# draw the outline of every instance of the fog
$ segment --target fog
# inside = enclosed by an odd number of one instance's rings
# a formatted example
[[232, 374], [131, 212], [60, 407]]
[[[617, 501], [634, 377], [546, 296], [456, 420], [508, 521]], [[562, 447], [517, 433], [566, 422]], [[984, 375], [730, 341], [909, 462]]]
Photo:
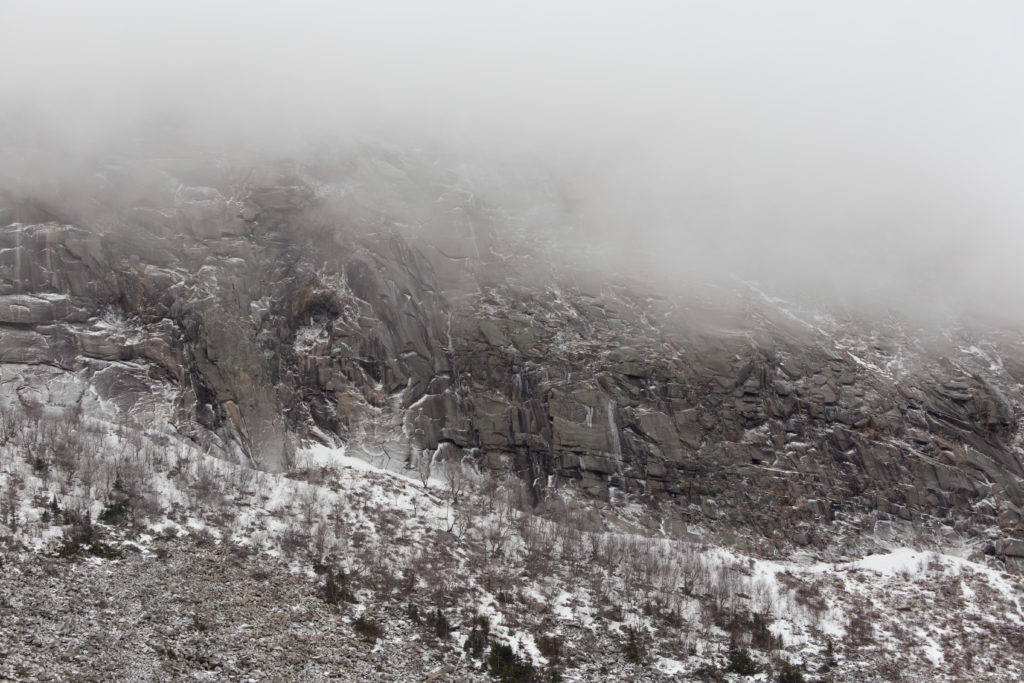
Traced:
[[[326, 142], [370, 137], [401, 145], [439, 145], [455, 153], [509, 165], [537, 164], [569, 187], [581, 241], [610, 242], [624, 265], [643, 268], [681, 285], [726, 276], [877, 307], [914, 311], [945, 307], [1019, 322], [1024, 311], [1024, 191], [1024, 5], [1017, 2], [866, 1], [636, 2], [303, 2], [53, 2], [0, 0], [0, 142], [7, 151], [43, 148], [70, 158], [132, 150], [163, 154], [195, 146], [297, 157]], [[24, 157], [7, 153], [8, 166]]]

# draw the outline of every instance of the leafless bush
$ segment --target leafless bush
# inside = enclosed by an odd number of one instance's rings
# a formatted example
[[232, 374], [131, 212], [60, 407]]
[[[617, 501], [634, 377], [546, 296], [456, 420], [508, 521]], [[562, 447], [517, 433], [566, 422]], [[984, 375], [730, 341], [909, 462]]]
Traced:
[[305, 552], [309, 545], [309, 536], [308, 531], [301, 528], [297, 525], [293, 523], [288, 525], [280, 537], [279, 542], [282, 554], [285, 558], [292, 558], [301, 552]]
[[200, 458], [195, 465], [195, 478], [193, 484], [193, 489], [196, 499], [201, 503], [212, 505], [218, 505], [222, 503], [221, 487], [217, 470], [215, 466], [206, 462], [205, 458]]
[[526, 555], [525, 559], [528, 567], [535, 573], [545, 574], [546, 570], [552, 559], [552, 545], [553, 537], [549, 532], [551, 523], [533, 515], [524, 515], [518, 522], [518, 532], [523, 544]]
[[390, 469], [392, 455], [383, 439], [379, 439], [377, 442], [377, 446], [380, 450], [380, 467], [386, 470]]
[[377, 621], [371, 618], [368, 614], [364, 613], [355, 619], [353, 623], [353, 627], [357, 634], [369, 641], [375, 641], [383, 636], [384, 630], [382, 625]]
[[687, 546], [678, 564], [679, 572], [678, 576], [682, 584], [682, 590], [689, 595], [702, 594], [707, 590], [710, 574], [707, 564], [703, 556], [691, 546]]
[[0, 414], [0, 447], [6, 446], [10, 442], [18, 440], [24, 436], [24, 421], [11, 410], [4, 409]]
[[577, 566], [586, 557], [586, 550], [584, 544], [584, 534], [577, 524], [562, 524], [557, 527], [559, 533], [558, 544], [560, 556], [562, 560], [572, 566]]
[[874, 643], [874, 625], [869, 616], [860, 610], [856, 610], [850, 617], [846, 628], [848, 645], [855, 647], [862, 647], [870, 645]]
[[512, 533], [512, 527], [501, 517], [486, 520], [480, 525], [481, 535], [487, 556], [494, 558], [498, 557], [504, 553]]
[[797, 604], [805, 608], [815, 622], [819, 621], [828, 607], [826, 600], [822, 592], [822, 587], [819, 580], [801, 582], [796, 589], [794, 593], [795, 600]]
[[135, 457], [126, 455], [115, 458], [114, 463], [115, 478], [127, 495], [133, 498], [138, 498], [151, 488], [152, 476], [152, 468], [146, 463], [144, 458], [138, 456], [138, 452]]
[[168, 470], [168, 460], [166, 448], [153, 443], [147, 442], [144, 447], [144, 457], [150, 463], [154, 473], [160, 472], [164, 472]]
[[9, 474], [6, 478], [5, 485], [0, 495], [0, 520], [2, 520], [4, 525], [11, 529], [12, 531], [17, 529], [19, 522], [20, 489], [23, 485], [23, 481], [20, 475], [16, 474]]
[[760, 579], [752, 584], [749, 588], [751, 593], [751, 609], [765, 617], [773, 612], [775, 605], [775, 594], [771, 586], [767, 581]]
[[334, 548], [335, 542], [330, 526], [325, 519], [321, 518], [316, 524], [313, 535], [314, 552], [316, 561], [322, 562], [330, 555]]
[[355, 602], [356, 598], [350, 586], [349, 578], [343, 570], [327, 567], [325, 571], [325, 578], [324, 585], [321, 592], [324, 599], [328, 604], [338, 604], [344, 602]]
[[240, 495], [250, 495], [254, 493], [253, 486], [256, 479], [256, 471], [247, 465], [243, 464], [234, 468], [234, 476], [233, 487]]
[[429, 489], [429, 481], [431, 476], [432, 460], [433, 454], [426, 451], [420, 451], [416, 461], [416, 470], [418, 478], [425, 491]]
[[453, 505], [458, 506], [473, 482], [473, 472], [470, 466], [462, 460], [447, 460], [443, 466], [443, 473], [445, 481], [445, 493]]
[[86, 467], [102, 449], [102, 435], [85, 431], [73, 430], [69, 424], [48, 421], [37, 423], [35, 451], [37, 457], [45, 458], [57, 469], [65, 474], [68, 482], [72, 482], [77, 472], [84, 472]]
[[451, 526], [448, 531], [454, 534], [457, 540], [461, 540], [474, 528], [476, 516], [473, 509], [466, 505], [462, 505], [455, 508], [452, 513], [453, 517]]
[[312, 527], [314, 522], [319, 515], [321, 506], [320, 493], [316, 487], [310, 486], [301, 497], [300, 502], [300, 510], [304, 521], [309, 529]]
[[179, 449], [173, 466], [170, 471], [170, 476], [178, 478], [186, 482], [191, 474], [194, 457], [192, 449], [182, 443]]
[[887, 658], [880, 662], [878, 671], [884, 680], [894, 683], [898, 683], [904, 680], [904, 664], [892, 658]]
[[190, 535], [194, 544], [198, 547], [203, 548], [208, 548], [213, 547], [216, 543], [216, 537], [212, 532], [205, 528], [198, 529], [190, 530]]

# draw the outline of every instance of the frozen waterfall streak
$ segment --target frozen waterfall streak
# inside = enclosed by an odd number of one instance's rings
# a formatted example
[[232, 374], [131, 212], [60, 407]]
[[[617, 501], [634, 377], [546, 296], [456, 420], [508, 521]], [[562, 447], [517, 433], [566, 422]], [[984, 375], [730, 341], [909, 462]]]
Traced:
[[466, 214], [467, 222], [469, 229], [476, 257], [479, 260], [481, 256], [478, 245], [476, 233], [474, 224], [471, 216], [467, 210]]
[[615, 417], [615, 401], [609, 398], [606, 405], [608, 422], [611, 433], [612, 444], [614, 453], [620, 461], [622, 453], [621, 448], [621, 444]]
[[20, 294], [22, 290], [21, 281], [21, 243], [22, 227], [18, 224], [15, 228], [15, 283], [16, 293]]
[[607, 415], [615, 461], [616, 472], [621, 479], [623, 473], [622, 468], [622, 451], [620, 437], [615, 417], [615, 413], [616, 405], [615, 401], [609, 398], [606, 405]]

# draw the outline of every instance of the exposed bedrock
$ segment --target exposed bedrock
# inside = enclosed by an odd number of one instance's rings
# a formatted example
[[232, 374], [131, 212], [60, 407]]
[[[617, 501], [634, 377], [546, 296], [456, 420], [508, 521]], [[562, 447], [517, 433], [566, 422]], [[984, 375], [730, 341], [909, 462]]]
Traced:
[[[1024, 563], [1024, 495], [1019, 416], [1024, 400], [1024, 353], [1017, 337], [959, 330], [923, 343], [905, 323], [856, 320], [811, 324], [755, 293], [737, 295], [726, 313], [694, 297], [657, 295], [651, 285], [610, 276], [600, 278], [562, 257], [563, 239], [542, 216], [534, 226], [460, 186], [461, 179], [434, 167], [369, 156], [326, 174], [306, 171], [152, 168], [131, 192], [114, 192], [122, 177], [105, 175], [88, 210], [56, 200], [0, 191], [0, 215], [16, 221], [0, 229], [0, 364], [7, 369], [45, 368], [48, 387], [60, 373], [77, 374], [99, 395], [130, 411], [148, 380], [172, 387], [171, 406], [178, 432], [264, 469], [290, 468], [296, 442], [312, 438], [397, 444], [411, 463], [440, 451], [470, 457], [481, 466], [520, 474], [538, 500], [554, 488], [572, 488], [611, 506], [639, 505], [639, 522], [672, 534], [703, 529], [767, 553], [803, 547], [840, 554], [871, 541], [964, 544]], [[7, 397], [27, 410], [39, 410], [49, 395], [26, 378], [23, 391]]]

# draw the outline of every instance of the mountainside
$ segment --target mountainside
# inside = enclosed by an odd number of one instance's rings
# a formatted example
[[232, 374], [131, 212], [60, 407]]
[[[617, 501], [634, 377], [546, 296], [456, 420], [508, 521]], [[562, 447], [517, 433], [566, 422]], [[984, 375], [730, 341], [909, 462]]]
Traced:
[[[348, 449], [389, 472], [447, 489], [456, 505], [453, 464], [477, 477], [518, 481], [516, 509], [558, 522], [551, 510], [572, 503], [577, 534], [634, 534], [670, 543], [714, 544], [765, 562], [799, 559], [841, 564], [897, 547], [940, 551], [1016, 573], [1024, 567], [1024, 456], [1020, 418], [1024, 405], [1024, 346], [1018, 333], [977, 325], [927, 326], [896, 314], [876, 317], [785, 301], [746, 282], [677, 288], [614, 264], [585, 239], [571, 201], [552, 178], [505, 177], [478, 169], [447, 170], [441, 160], [365, 146], [315, 163], [244, 166], [213, 158], [104, 162], [46, 185], [0, 180], [0, 399], [7, 461], [21, 453], [37, 512], [18, 513], [19, 468], [9, 463], [3, 486], [14, 493], [1, 520], [13, 534], [50, 503], [64, 516], [72, 503], [89, 514], [109, 514], [133, 476], [124, 444], [139, 441], [132, 453], [164, 449], [169, 471], [188, 458], [223, 460], [231, 477], [314, 477], [309, 448]], [[176, 504], [187, 518], [189, 498], [163, 492], [128, 516], [158, 519]], [[825, 661], [823, 633], [838, 639], [850, 629], [806, 627], [818, 660]], [[1019, 615], [1018, 579], [1006, 577], [1006, 614]], [[1021, 657], [1019, 626], [1005, 639], [1012, 657]], [[854, 681], [859, 661], [851, 654], [844, 678]], [[217, 496], [254, 496], [216, 484]], [[956, 671], [921, 667], [921, 679]], [[450, 535], [459, 516], [443, 512]], [[122, 458], [106, 469], [106, 449]], [[39, 549], [52, 534], [38, 531]]]
[[800, 312], [751, 288], [715, 301], [707, 294], [665, 296], [653, 284], [588, 269], [572, 252], [555, 207], [542, 216], [515, 215], [475, 194], [471, 180], [411, 159], [366, 149], [338, 167], [238, 170], [184, 162], [103, 168], [92, 180], [90, 207], [7, 193], [3, 242], [0, 356], [10, 409], [92, 411], [94, 401], [127, 416], [166, 409], [177, 432], [209, 449], [268, 471], [288, 470], [295, 444], [314, 438], [328, 443], [377, 442], [410, 469], [425, 460], [469, 456], [489, 470], [516, 472], [540, 501], [549, 488], [574, 488], [613, 507], [636, 502], [644, 525], [681, 537], [694, 524], [765, 554], [809, 545], [836, 553], [865, 538], [957, 545], [964, 543], [1015, 564], [1023, 552], [1020, 430], [1024, 350], [1015, 336], [958, 329], [931, 336], [897, 320], [848, 320]]

